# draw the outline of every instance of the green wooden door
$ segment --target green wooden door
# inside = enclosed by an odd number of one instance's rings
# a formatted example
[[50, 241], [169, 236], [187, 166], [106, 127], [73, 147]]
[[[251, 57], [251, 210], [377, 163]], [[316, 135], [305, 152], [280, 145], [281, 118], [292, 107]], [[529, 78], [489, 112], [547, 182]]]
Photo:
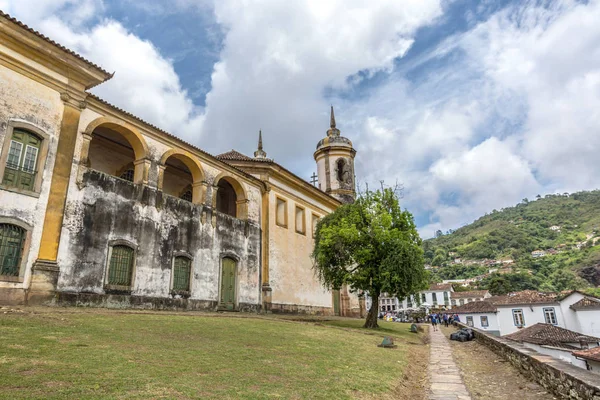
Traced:
[[221, 292], [220, 306], [228, 310], [235, 310], [236, 286], [236, 264], [235, 260], [228, 258], [224, 258], [222, 261]]
[[332, 293], [333, 297], [333, 301], [334, 315], [339, 316], [340, 314], [340, 291], [338, 290], [334, 290]]

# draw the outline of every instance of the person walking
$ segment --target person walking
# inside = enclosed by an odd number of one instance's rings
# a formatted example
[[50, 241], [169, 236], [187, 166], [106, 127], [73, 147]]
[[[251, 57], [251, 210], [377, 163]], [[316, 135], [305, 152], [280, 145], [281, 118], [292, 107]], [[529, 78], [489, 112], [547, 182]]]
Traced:
[[431, 323], [434, 331], [437, 331], [437, 316], [436, 314], [432, 314], [430, 315], [431, 321]]

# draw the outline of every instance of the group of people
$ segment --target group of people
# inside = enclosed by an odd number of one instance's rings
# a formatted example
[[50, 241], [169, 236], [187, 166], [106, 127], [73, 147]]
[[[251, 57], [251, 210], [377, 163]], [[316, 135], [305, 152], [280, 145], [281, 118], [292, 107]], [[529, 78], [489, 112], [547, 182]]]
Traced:
[[460, 322], [459, 316], [457, 314], [439, 313], [433, 313], [429, 315], [428, 314], [427, 319], [431, 322], [434, 331], [438, 330], [438, 325], [444, 324], [447, 327], [455, 321]]

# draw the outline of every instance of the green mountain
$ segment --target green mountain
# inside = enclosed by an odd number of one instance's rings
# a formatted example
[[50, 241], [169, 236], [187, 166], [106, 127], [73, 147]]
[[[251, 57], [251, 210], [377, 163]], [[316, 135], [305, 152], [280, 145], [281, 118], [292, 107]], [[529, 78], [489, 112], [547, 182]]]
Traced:
[[[539, 196], [534, 200], [525, 199], [514, 207], [491, 211], [471, 224], [445, 234], [438, 233], [436, 238], [424, 241], [425, 263], [431, 265], [431, 277], [433, 281], [470, 278], [477, 276], [484, 278], [476, 286], [498, 293], [514, 290], [532, 289], [550, 291], [596, 287], [600, 285], [600, 190], [570, 194]], [[495, 269], [499, 271], [490, 273]]]

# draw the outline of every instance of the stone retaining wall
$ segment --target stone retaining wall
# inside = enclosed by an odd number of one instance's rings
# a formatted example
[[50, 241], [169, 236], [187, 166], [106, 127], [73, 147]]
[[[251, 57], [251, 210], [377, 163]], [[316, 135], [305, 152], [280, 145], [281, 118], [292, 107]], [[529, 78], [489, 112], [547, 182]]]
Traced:
[[[600, 400], [600, 375], [591, 372], [549, 356], [541, 354], [516, 342], [487, 334], [477, 329], [469, 327], [474, 331], [476, 340], [488, 347], [508, 361], [530, 379], [538, 383], [549, 391], [563, 399], [588, 400]], [[468, 327], [463, 324], [457, 324], [461, 327]]]

